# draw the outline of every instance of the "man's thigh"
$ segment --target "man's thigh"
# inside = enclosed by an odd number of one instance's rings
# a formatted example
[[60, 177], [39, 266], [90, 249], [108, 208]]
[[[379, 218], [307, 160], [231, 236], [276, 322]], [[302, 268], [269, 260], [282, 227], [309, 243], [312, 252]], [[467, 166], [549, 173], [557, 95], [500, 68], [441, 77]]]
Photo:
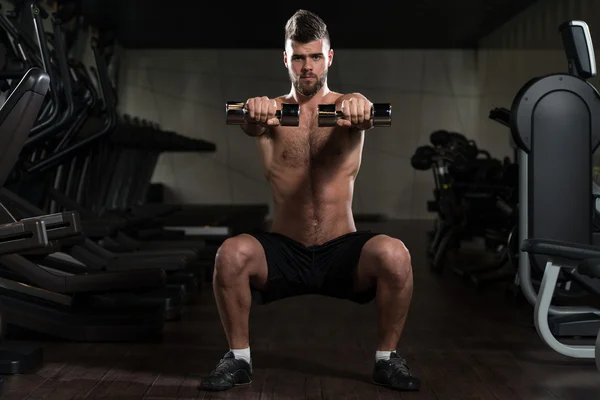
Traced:
[[321, 269], [324, 277], [321, 287], [321, 294], [326, 296], [350, 300], [361, 304], [370, 302], [375, 296], [376, 283], [375, 277], [370, 275], [369, 270], [363, 266], [363, 249], [372, 241], [378, 238], [380, 234], [367, 231], [358, 231], [341, 237], [325, 245], [316, 259], [317, 267]]
[[263, 247], [268, 272], [266, 281], [261, 285], [256, 285], [251, 283], [253, 299], [257, 304], [266, 304], [286, 298], [315, 292], [311, 286], [311, 270], [312, 256], [307, 248], [291, 239], [279, 234], [267, 232], [253, 232], [249, 234]]

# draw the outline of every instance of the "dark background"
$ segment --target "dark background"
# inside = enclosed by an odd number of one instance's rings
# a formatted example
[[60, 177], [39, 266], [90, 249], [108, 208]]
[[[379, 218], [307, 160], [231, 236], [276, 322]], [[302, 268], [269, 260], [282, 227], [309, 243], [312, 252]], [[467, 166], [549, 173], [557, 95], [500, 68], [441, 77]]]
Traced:
[[337, 48], [384, 48], [388, 49], [409, 48], [419, 49], [436, 48], [475, 48], [478, 40], [491, 32], [535, 2], [536, 0], [434, 0], [375, 2], [355, 1], [340, 3], [322, 1], [308, 2], [204, 2], [200, 1], [116, 0], [94, 1], [86, 0], [84, 4], [84, 12], [100, 25], [114, 29], [121, 45], [127, 48], [281, 48], [281, 36], [273, 32], [283, 31], [284, 22], [298, 9], [305, 8], [317, 13], [326, 21], [332, 33], [333, 45]]

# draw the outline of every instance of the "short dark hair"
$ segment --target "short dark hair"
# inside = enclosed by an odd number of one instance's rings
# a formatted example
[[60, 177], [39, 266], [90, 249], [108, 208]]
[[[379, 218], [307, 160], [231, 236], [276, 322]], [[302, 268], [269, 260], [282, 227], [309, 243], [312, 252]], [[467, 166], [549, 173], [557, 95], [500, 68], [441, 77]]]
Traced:
[[290, 40], [302, 43], [307, 43], [321, 39], [326, 40], [329, 45], [330, 42], [329, 32], [325, 23], [319, 16], [312, 12], [300, 9], [288, 20], [285, 26], [285, 41]]

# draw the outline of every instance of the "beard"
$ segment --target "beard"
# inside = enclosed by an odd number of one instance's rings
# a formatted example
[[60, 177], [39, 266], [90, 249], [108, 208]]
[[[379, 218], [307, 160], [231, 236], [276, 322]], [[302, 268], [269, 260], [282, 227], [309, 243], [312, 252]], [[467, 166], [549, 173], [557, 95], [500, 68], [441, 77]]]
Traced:
[[[303, 75], [297, 76], [293, 75], [292, 72], [289, 73], [292, 83], [296, 91], [302, 95], [307, 97], [311, 97], [315, 95], [324, 85], [327, 77], [327, 71], [325, 71], [319, 76], [312, 74]], [[312, 82], [303, 81], [302, 79], [307, 77], [318, 78]]]

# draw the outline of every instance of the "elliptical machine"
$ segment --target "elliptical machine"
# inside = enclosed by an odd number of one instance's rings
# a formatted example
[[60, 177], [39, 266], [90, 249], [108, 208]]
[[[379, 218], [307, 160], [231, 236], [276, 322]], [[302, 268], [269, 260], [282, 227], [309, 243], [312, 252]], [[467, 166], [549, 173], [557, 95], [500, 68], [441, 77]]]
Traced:
[[[537, 332], [546, 344], [561, 354], [578, 358], [594, 358], [597, 353], [592, 345], [569, 345], [559, 342], [558, 337], [597, 337], [596, 349], [600, 348], [600, 309], [580, 306], [560, 306], [552, 304], [559, 280], [570, 282], [577, 290], [595, 294], [600, 294], [600, 247], [593, 246], [593, 224], [594, 207], [592, 191], [592, 155], [600, 143], [600, 94], [587, 80], [596, 75], [596, 62], [589, 28], [584, 21], [567, 21], [559, 27], [569, 67], [568, 73], [557, 73], [533, 79], [526, 83], [514, 99], [510, 115], [511, 134], [519, 149], [519, 186], [520, 204], [519, 227], [520, 245], [518, 283], [526, 299], [535, 307], [534, 321]], [[536, 265], [545, 266], [539, 292], [535, 289], [532, 279], [532, 269]], [[600, 359], [595, 362], [600, 370]]]

